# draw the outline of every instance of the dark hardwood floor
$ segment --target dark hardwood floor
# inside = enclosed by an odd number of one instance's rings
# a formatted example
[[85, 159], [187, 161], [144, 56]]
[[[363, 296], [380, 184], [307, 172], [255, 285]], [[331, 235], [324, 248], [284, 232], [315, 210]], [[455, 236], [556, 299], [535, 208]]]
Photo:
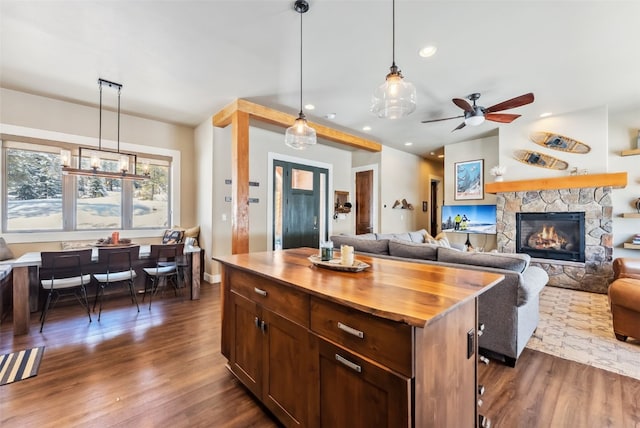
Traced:
[[[155, 300], [151, 311], [142, 303], [140, 314], [126, 297], [111, 296], [106, 298], [101, 321], [97, 323], [97, 314], [91, 324], [80, 306], [73, 302], [54, 308], [41, 335], [37, 314], [32, 314], [31, 334], [14, 338], [10, 321], [0, 325], [0, 354], [35, 346], [47, 346], [37, 377], [0, 387], [0, 427], [118, 426], [153, 427], [273, 427], [277, 425], [225, 368], [225, 360], [220, 353], [220, 309], [219, 286], [203, 283], [200, 301], [181, 300], [168, 293]], [[514, 369], [497, 362], [480, 366], [480, 381], [486, 388], [481, 411], [491, 419], [493, 427], [640, 427], [640, 381], [526, 349]]]

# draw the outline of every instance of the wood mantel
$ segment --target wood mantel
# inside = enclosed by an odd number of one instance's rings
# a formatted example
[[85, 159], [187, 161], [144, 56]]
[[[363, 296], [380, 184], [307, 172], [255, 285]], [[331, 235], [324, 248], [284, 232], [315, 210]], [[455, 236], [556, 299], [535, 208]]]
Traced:
[[494, 194], [508, 192], [529, 191], [550, 190], [580, 188], [601, 187], [610, 186], [616, 188], [624, 188], [627, 184], [627, 172], [581, 175], [560, 177], [537, 179], [512, 181], [496, 182], [485, 184], [485, 193], [489, 193]]

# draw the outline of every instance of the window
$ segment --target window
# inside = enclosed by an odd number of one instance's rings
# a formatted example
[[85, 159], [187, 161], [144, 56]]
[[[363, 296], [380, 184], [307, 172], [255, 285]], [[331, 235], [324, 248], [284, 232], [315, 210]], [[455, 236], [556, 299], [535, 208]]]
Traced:
[[[62, 175], [59, 148], [35, 144], [3, 141], [4, 161], [4, 195], [3, 230], [7, 232], [77, 230], [164, 228], [170, 226], [170, 161], [162, 159], [138, 159], [137, 171], [149, 170], [150, 179], [140, 181], [84, 176]], [[106, 171], [118, 171], [118, 161], [103, 159], [99, 168]], [[83, 156], [82, 167], [88, 168], [90, 159]]]
[[18, 148], [7, 148], [4, 180], [6, 184], [4, 229], [8, 231], [59, 230], [63, 229], [62, 177], [59, 154], [43, 152]]

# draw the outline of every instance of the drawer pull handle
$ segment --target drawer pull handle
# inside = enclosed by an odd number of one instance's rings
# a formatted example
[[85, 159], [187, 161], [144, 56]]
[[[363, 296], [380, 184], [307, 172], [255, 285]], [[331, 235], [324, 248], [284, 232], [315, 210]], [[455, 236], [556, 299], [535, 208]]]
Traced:
[[365, 338], [364, 337], [364, 333], [361, 331], [353, 328], [347, 325], [340, 322], [337, 323], [338, 328], [344, 331], [361, 339]]
[[337, 361], [357, 372], [361, 374], [362, 370], [361, 366], [354, 363], [346, 359], [338, 354], [334, 354]]
[[254, 292], [258, 294], [265, 297], [267, 296], [267, 291], [260, 289], [256, 287], [254, 287]]

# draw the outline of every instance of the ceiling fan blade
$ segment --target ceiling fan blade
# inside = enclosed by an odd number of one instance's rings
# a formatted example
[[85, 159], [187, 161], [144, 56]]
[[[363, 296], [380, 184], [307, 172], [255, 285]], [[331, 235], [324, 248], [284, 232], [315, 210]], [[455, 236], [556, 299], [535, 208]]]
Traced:
[[425, 120], [421, 122], [423, 123], [427, 123], [443, 121], [464, 117], [464, 115], [460, 115], [460, 116], [451, 117], [439, 119]]
[[485, 115], [485, 119], [488, 120], [496, 122], [506, 123], [510, 123], [514, 120], [521, 116], [522, 115], [516, 114], [494, 113], [488, 113]]
[[464, 128], [466, 125], [464, 121], [454, 129], [451, 131], [453, 132], [460, 129]]
[[491, 113], [505, 110], [522, 106], [528, 104], [532, 103], [534, 101], [534, 97], [533, 93], [528, 93], [505, 101], [492, 106], [484, 110], [487, 113]]
[[458, 98], [455, 98], [451, 100], [455, 105], [462, 109], [466, 112], [468, 111], [472, 111], [472, 107], [466, 100]]

